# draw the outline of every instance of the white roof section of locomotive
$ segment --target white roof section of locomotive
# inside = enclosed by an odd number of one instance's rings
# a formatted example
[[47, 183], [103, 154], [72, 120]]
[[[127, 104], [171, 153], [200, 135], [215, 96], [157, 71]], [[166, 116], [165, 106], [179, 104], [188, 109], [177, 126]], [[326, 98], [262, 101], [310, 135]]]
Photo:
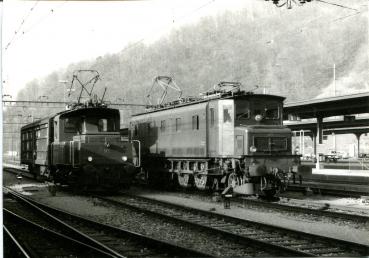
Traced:
[[141, 116], [147, 114], [153, 114], [157, 112], [161, 112], [167, 110], [177, 109], [184, 106], [188, 107], [189, 106], [198, 104], [206, 102], [215, 101], [225, 99], [242, 99], [259, 98], [261, 97], [267, 99], [278, 99], [284, 102], [285, 98], [286, 97], [276, 95], [264, 94], [251, 94], [243, 92], [243, 94], [221, 96], [217, 95], [216, 97], [212, 98], [213, 97], [208, 97], [203, 99], [177, 104], [179, 105], [173, 105], [156, 109], [147, 111], [142, 113], [133, 114], [132, 117], [133, 118], [137, 116]]
[[[199, 102], [195, 103], [198, 105], [182, 105], [174, 106], [171, 108], [156, 110], [153, 112], [150, 112], [138, 114], [132, 116], [131, 121], [142, 120], [147, 120], [147, 121], [155, 119], [159, 117], [172, 116], [174, 112], [177, 115], [179, 115], [191, 112], [198, 112], [206, 109], [207, 105], [208, 105], [208, 101], [204, 102]], [[155, 112], [156, 111], [162, 111], [160, 112]]]

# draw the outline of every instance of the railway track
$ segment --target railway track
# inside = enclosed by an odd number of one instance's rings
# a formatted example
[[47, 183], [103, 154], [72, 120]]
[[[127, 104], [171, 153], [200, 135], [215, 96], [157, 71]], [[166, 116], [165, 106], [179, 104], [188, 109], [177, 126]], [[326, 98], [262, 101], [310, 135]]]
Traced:
[[125, 195], [117, 197], [108, 197], [97, 196], [101, 200], [117, 206], [129, 207], [138, 211], [157, 216], [164, 217], [168, 220], [173, 220], [207, 230], [223, 234], [237, 241], [256, 246], [260, 248], [277, 251], [278, 255], [283, 252], [293, 256], [365, 256], [369, 255], [369, 246], [363, 245], [341, 240], [300, 232], [247, 220], [239, 219], [210, 212], [186, 207], [176, 204], [155, 200], [148, 198], [129, 195]]
[[[244, 206], [253, 206], [273, 209], [301, 214], [311, 215], [315, 215], [321, 217], [325, 217], [337, 219], [347, 220], [360, 223], [369, 223], [369, 215], [362, 215], [353, 213], [346, 210], [344, 211], [338, 211], [330, 210], [331, 208], [323, 206], [317, 206], [316, 204], [314, 208], [310, 207], [305, 207], [301, 206], [284, 204], [275, 202], [270, 202], [257, 199], [241, 198], [235, 198], [231, 200], [241, 204]], [[335, 207], [331, 209], [336, 209]]]
[[[231, 202], [236, 202], [241, 204], [244, 206], [254, 206], [259, 207], [268, 208], [300, 214], [314, 215], [316, 216], [323, 217], [346, 220], [351, 221], [358, 223], [367, 223], [369, 220], [369, 215], [363, 215], [352, 212], [345, 210], [339, 210], [339, 208], [328, 207], [326, 210], [324, 206], [315, 205], [315, 207], [306, 207], [294, 205], [283, 204], [275, 202], [270, 202], [257, 199], [244, 198], [233, 198]], [[23, 171], [12, 168], [9, 168], [9, 172], [16, 174]], [[32, 175], [29, 176], [32, 177]]]
[[[98, 249], [87, 244], [79, 241], [53, 230], [44, 227], [12, 212], [6, 209], [3, 209], [4, 221], [3, 229], [8, 239], [8, 244], [5, 249], [10, 248], [13, 250], [6, 251], [14, 254], [19, 253], [26, 257], [69, 257], [67, 256], [76, 257], [117, 257], [113, 255]], [[10, 239], [13, 243], [9, 244]]]
[[326, 195], [345, 197], [359, 198], [360, 197], [369, 195], [369, 192], [365, 191], [352, 190], [336, 189], [334, 183], [330, 183], [332, 184], [324, 186], [318, 185], [313, 182], [308, 183], [304, 182], [302, 185], [296, 184], [292, 184], [288, 185], [287, 190], [290, 191], [301, 192], [305, 192], [307, 188], [309, 188], [315, 193]]
[[[10, 211], [4, 210], [8, 215], [4, 218], [4, 224], [8, 227], [14, 228], [19, 223], [14, 220], [23, 216], [23, 220], [37, 224], [46, 231], [52, 231], [58, 235], [64, 235], [69, 238], [81, 243], [86, 246], [90, 246], [95, 250], [100, 251], [101, 255], [89, 255], [85, 252], [80, 255], [76, 255], [76, 257], [166, 257], [170, 256], [185, 257], [205, 257], [209, 255], [189, 248], [180, 247], [181, 246], [142, 235], [118, 228], [103, 224], [78, 216], [47, 206], [30, 199], [26, 198], [15, 192], [7, 188], [5, 188], [7, 198], [11, 197], [14, 201], [4, 200], [4, 207]], [[48, 246], [55, 242], [64, 242], [62, 241], [48, 241], [47, 238], [42, 241], [37, 241], [34, 237], [33, 241], [27, 241], [32, 243], [40, 242], [54, 253], [61, 249], [56, 246]], [[26, 231], [25, 236], [36, 236], [30, 231]], [[42, 255], [34, 257], [55, 257], [51, 255]], [[66, 249], [69, 255], [73, 253]], [[22, 238], [19, 242], [26, 242]], [[18, 216], [16, 213], [23, 214]]]

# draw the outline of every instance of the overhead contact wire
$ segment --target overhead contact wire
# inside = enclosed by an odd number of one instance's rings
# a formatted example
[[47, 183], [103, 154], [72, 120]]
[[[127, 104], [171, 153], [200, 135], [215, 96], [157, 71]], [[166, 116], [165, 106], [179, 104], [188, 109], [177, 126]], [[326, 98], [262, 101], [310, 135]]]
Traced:
[[22, 19], [21, 23], [20, 24], [16, 30], [12, 38], [8, 43], [5, 48], [5, 50], [7, 50], [14, 40], [15, 38], [18, 34], [18, 33], [29, 17], [31, 13], [35, 8], [39, 2], [39, 0], [30, 8], [30, 9]]

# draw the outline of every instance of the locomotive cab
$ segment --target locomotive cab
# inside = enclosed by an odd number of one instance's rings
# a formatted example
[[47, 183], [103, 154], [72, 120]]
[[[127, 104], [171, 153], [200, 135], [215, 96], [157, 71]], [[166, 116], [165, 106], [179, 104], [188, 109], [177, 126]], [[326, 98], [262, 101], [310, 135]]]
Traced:
[[51, 146], [51, 151], [52, 163], [54, 167], [54, 177], [59, 181], [71, 181], [79, 186], [83, 185], [86, 189], [90, 186], [94, 186], [98, 185], [102, 188], [111, 188], [126, 187], [130, 182], [134, 175], [135, 171], [133, 164], [134, 152], [130, 142], [122, 140], [119, 131], [119, 123], [120, 121], [119, 110], [104, 108], [81, 108], [55, 116], [54, 121], [54, 140]]
[[[66, 110], [21, 127], [21, 163], [28, 165], [30, 172], [37, 177], [63, 184], [67, 184], [78, 190], [102, 190], [115, 191], [129, 186], [133, 178], [140, 161], [134, 149], [134, 144], [127, 139], [123, 139], [120, 134], [120, 113], [118, 109], [109, 108], [103, 101], [106, 89], [101, 100], [93, 92], [95, 84], [99, 79], [99, 73], [94, 70], [78, 70], [73, 73], [70, 89], [74, 86], [74, 82], [79, 82], [81, 91], [77, 101], [68, 105]], [[86, 76], [93, 77], [84, 83], [80, 81], [86, 79]]]
[[299, 156], [292, 154], [291, 130], [282, 125], [283, 103], [284, 98], [279, 96], [269, 95], [246, 95], [236, 96], [231, 99], [219, 100], [217, 104], [219, 109], [219, 147], [218, 151], [225, 157], [222, 161], [227, 164], [223, 166], [223, 174], [228, 175], [224, 180], [228, 180], [227, 184], [235, 187], [249, 182], [257, 192], [262, 192], [268, 195], [274, 195], [275, 192], [282, 187], [283, 181], [287, 181], [292, 172], [296, 172], [300, 164]]

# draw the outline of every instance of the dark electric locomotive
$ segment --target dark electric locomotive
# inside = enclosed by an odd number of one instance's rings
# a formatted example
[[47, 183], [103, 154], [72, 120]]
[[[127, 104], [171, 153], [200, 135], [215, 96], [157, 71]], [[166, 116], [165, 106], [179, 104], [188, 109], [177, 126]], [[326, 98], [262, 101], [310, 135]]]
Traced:
[[293, 154], [291, 148], [291, 130], [282, 125], [283, 97], [273, 95], [257, 94], [241, 91], [238, 83], [220, 83], [214, 91], [205, 93], [201, 98], [184, 99], [155, 107], [145, 113], [137, 114], [132, 117], [130, 126], [131, 138], [141, 141], [142, 157], [142, 166], [148, 179], [159, 183], [157, 179], [167, 175], [184, 187], [194, 186], [199, 189], [232, 187], [244, 193], [260, 193], [271, 195], [284, 188], [288, 176], [300, 170], [300, 156]]
[[122, 140], [119, 132], [120, 120], [119, 110], [108, 108], [102, 103], [90, 100], [88, 103], [75, 105], [71, 110], [67, 110], [27, 125], [21, 128], [21, 163], [28, 165], [30, 172], [39, 177], [44, 177], [57, 183], [68, 184], [82, 190], [117, 190], [129, 186], [135, 173], [135, 164], [136, 160], [132, 143], [127, 140]]

